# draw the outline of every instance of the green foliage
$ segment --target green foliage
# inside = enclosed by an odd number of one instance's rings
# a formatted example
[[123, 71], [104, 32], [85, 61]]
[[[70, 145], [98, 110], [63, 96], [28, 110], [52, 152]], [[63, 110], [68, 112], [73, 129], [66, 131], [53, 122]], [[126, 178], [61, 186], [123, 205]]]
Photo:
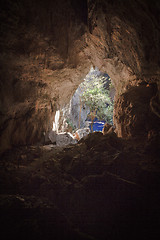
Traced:
[[90, 112], [94, 112], [95, 116], [96, 117], [100, 120], [104, 120], [112, 124], [113, 108], [113, 103], [109, 95], [110, 91], [113, 87], [110, 78], [106, 79], [107, 78], [102, 75], [97, 75], [93, 74], [81, 84], [81, 88], [83, 93], [81, 97], [84, 104], [88, 106], [90, 108]]

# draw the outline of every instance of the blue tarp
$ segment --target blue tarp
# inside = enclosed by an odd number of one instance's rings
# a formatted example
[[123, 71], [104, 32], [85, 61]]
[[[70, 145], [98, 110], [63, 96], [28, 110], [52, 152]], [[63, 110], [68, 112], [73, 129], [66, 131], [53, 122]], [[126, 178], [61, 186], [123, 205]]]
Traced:
[[[103, 127], [105, 123], [105, 121], [102, 121], [98, 122], [100, 121], [95, 121], [93, 124], [93, 131], [102, 131]], [[91, 121], [89, 127], [90, 129], [91, 131]]]

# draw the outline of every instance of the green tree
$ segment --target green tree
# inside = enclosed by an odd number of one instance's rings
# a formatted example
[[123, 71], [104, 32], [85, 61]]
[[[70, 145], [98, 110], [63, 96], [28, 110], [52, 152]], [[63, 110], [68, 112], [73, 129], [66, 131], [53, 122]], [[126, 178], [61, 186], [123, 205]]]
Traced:
[[[112, 87], [110, 78], [107, 79], [108, 83], [106, 81], [106, 77], [102, 75], [97, 76], [96, 74], [92, 74], [89, 78], [85, 79], [85, 81], [81, 84], [81, 88], [83, 92], [81, 97], [83, 104], [87, 105], [90, 109], [91, 127], [92, 132], [93, 130], [93, 123], [95, 118], [97, 118], [100, 120], [104, 120], [108, 122], [108, 123], [112, 123], [113, 109], [113, 103], [109, 95], [110, 89]], [[108, 84], [108, 87], [105, 86]]]

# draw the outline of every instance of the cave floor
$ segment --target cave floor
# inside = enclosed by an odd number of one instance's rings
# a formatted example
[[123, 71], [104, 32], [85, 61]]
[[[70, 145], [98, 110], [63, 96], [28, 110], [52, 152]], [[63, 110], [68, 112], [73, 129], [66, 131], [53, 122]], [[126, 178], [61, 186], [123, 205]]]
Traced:
[[108, 239], [159, 239], [160, 219], [160, 169], [159, 142], [151, 141], [142, 142], [140, 139], [132, 140], [125, 140], [118, 138], [113, 134], [109, 134], [104, 136], [100, 133], [94, 133], [81, 140], [78, 144], [64, 147], [55, 147], [54, 145], [36, 146], [20, 146], [7, 151], [1, 156], [0, 181], [1, 236], [5, 236], [1, 239], [13, 239], [13, 237], [20, 239], [55, 239], [59, 240], [68, 239], [95, 239], [99, 240]]

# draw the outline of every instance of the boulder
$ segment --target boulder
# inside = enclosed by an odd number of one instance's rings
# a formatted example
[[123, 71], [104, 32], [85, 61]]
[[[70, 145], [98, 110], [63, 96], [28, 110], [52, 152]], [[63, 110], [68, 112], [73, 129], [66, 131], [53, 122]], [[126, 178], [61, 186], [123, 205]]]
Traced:
[[77, 139], [75, 139], [71, 133], [67, 132], [63, 132], [56, 135], [56, 145], [59, 146], [65, 146], [71, 144], [75, 144], [77, 143]]

